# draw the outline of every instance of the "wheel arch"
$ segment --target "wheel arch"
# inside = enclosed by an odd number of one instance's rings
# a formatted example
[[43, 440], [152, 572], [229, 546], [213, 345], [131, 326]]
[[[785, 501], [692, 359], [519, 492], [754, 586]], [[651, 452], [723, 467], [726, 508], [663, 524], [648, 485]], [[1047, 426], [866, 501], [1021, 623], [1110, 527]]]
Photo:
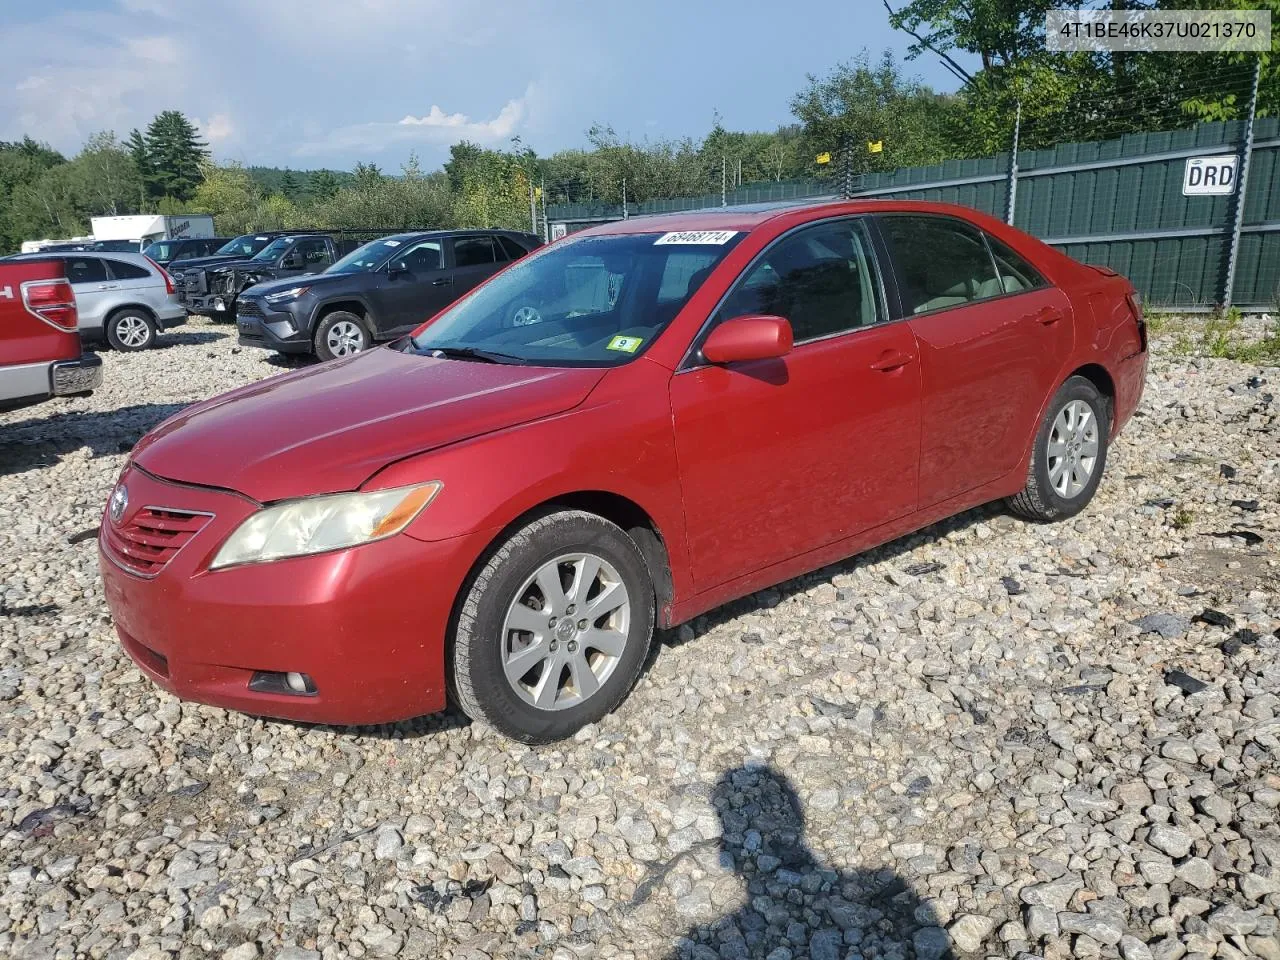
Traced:
[[1114, 425], [1116, 389], [1115, 383], [1109, 371], [1101, 364], [1094, 362], [1090, 362], [1076, 368], [1062, 381], [1065, 382], [1073, 377], [1078, 376], [1090, 381], [1107, 400], [1110, 425]]
[[314, 330], [323, 319], [332, 312], [343, 311], [352, 313], [358, 316], [368, 325], [370, 321], [370, 310], [367, 304], [357, 297], [346, 296], [323, 302], [316, 307], [311, 318], [311, 329]]
[[143, 303], [128, 302], [116, 305], [105, 312], [103, 322], [104, 328], [112, 319], [123, 311], [134, 310], [142, 313], [149, 317], [153, 323], [159, 325], [157, 315], [152, 308]]

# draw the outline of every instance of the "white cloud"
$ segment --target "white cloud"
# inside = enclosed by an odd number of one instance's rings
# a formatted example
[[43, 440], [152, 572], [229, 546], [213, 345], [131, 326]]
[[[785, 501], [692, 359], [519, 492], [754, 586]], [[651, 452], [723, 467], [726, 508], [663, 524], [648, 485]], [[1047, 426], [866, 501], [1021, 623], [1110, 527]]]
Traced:
[[214, 146], [227, 141], [234, 137], [236, 130], [234, 123], [228, 113], [218, 113], [212, 115], [206, 120], [194, 120], [195, 125], [199, 128], [201, 135], [209, 144]]
[[531, 84], [523, 96], [509, 100], [492, 119], [477, 122], [462, 112], [447, 113], [437, 105], [432, 105], [424, 116], [407, 115], [398, 121], [379, 121], [349, 125], [334, 130], [323, 136], [301, 144], [294, 152], [300, 156], [316, 155], [332, 151], [366, 150], [381, 149], [393, 143], [415, 142], [449, 144], [465, 139], [484, 144], [497, 144], [508, 140], [518, 132], [528, 117], [530, 100], [534, 97], [535, 89]]

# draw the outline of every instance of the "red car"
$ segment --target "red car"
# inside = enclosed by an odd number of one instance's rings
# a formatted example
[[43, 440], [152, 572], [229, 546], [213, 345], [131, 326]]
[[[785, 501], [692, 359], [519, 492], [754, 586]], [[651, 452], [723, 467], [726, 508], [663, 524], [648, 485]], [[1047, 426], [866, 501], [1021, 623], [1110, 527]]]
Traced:
[[615, 708], [637, 679], [656, 627], [670, 627], [723, 603], [1001, 497], [1033, 520], [1069, 517], [1087, 505], [1102, 478], [1108, 445], [1140, 403], [1146, 364], [1146, 332], [1133, 286], [1113, 272], [1080, 264], [1000, 222], [962, 207], [916, 202], [866, 201], [626, 220], [576, 234], [513, 265], [400, 341], [367, 353], [279, 376], [190, 407], [140, 440], [110, 498], [99, 543], [107, 597], [124, 647], [151, 679], [179, 696], [261, 715], [346, 725], [394, 721], [455, 705], [519, 741], [560, 739]]
[[73, 289], [66, 279], [61, 258], [41, 260], [0, 261], [0, 411], [20, 408], [58, 396], [87, 395], [102, 383], [101, 360], [95, 355], [82, 353], [77, 310]]

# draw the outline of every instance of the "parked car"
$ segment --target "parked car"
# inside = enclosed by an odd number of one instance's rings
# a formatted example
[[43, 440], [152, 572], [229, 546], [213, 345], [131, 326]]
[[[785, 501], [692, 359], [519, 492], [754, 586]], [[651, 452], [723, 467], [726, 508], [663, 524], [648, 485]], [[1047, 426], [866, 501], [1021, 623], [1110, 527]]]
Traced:
[[219, 264], [208, 269], [208, 299], [206, 314], [215, 318], [235, 321], [236, 302], [243, 291], [257, 284], [272, 280], [320, 273], [360, 245], [358, 241], [346, 238], [338, 239], [330, 235], [311, 232], [278, 236], [252, 258]]
[[[172, 277], [161, 267], [142, 254], [81, 252], [53, 254], [64, 266], [75, 295], [81, 335], [87, 340], [105, 340], [115, 350], [136, 351], [149, 348], [155, 344], [158, 332], [186, 323], [187, 313], [177, 296]], [[7, 259], [19, 261], [52, 256], [43, 253], [16, 256]]]
[[180, 298], [191, 314], [204, 313], [207, 304], [208, 284], [207, 270], [215, 265], [253, 257], [279, 235], [283, 231], [266, 231], [239, 236], [225, 243], [213, 254], [199, 257], [180, 257], [170, 262], [166, 267], [174, 277]]
[[240, 344], [288, 353], [313, 353], [325, 360], [362, 351], [375, 343], [403, 335], [499, 270], [542, 244], [537, 236], [510, 231], [440, 231], [405, 233], [368, 242], [315, 276], [261, 282], [241, 292], [235, 304]]
[[142, 252], [160, 265], [165, 266], [177, 260], [186, 260], [217, 255], [220, 250], [230, 242], [233, 238], [219, 237], [208, 238], [182, 238], [156, 241], [148, 245]]
[[60, 259], [49, 257], [0, 262], [0, 410], [10, 410], [40, 402], [56, 396], [88, 395], [102, 383], [102, 361], [96, 355], [82, 353], [74, 294], [63, 274], [63, 266]]
[[94, 242], [87, 249], [96, 252], [118, 252], [139, 253], [141, 249], [141, 242], [136, 240], [103, 240]]
[[1068, 518], [1088, 505], [1104, 473], [1108, 446], [1139, 405], [1147, 364], [1145, 327], [1133, 286], [1115, 273], [1083, 265], [995, 219], [957, 205], [878, 200], [629, 219], [577, 233], [514, 264], [395, 344], [269, 379], [182, 410], [139, 441], [112, 492], [98, 543], [106, 596], [123, 646], [150, 679], [183, 697], [252, 713], [342, 725], [392, 721], [444, 708], [449, 690], [463, 712], [527, 743], [563, 738], [614, 709], [638, 678], [656, 626], [671, 627], [724, 603], [998, 498], [1037, 521]]

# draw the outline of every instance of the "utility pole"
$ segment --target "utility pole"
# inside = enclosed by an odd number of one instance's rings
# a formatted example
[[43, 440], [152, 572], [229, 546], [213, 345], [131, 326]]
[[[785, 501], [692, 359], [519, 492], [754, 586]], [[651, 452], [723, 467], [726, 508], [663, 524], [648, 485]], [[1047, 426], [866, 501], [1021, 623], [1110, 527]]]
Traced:
[[628, 218], [628, 209], [626, 187], [626, 178], [624, 177], [621, 184], [622, 190], [622, 214], [624, 220]]
[[736, 185], [740, 187], [742, 184], [742, 162], [741, 158], [738, 158], [737, 163], [737, 170]]
[[1240, 158], [1233, 215], [1232, 230], [1222, 297], [1222, 305], [1224, 310], [1231, 306], [1245, 209], [1246, 195], [1251, 156], [1253, 151], [1254, 133], [1262, 59], [1262, 55], [1258, 54], [1255, 64], [1248, 112]]
[[1017, 102], [1008, 176], [1006, 222], [1010, 225], [1014, 224], [1018, 171], [1018, 157], [1020, 134], [1021, 99]]
[[544, 243], [550, 243], [550, 234], [549, 225], [546, 212], [546, 193], [545, 178], [543, 176], [541, 186], [541, 208], [543, 227], [543, 235]]
[[529, 196], [531, 223], [531, 232], [537, 234], [537, 211], [535, 189], [532, 178], [529, 178]]

